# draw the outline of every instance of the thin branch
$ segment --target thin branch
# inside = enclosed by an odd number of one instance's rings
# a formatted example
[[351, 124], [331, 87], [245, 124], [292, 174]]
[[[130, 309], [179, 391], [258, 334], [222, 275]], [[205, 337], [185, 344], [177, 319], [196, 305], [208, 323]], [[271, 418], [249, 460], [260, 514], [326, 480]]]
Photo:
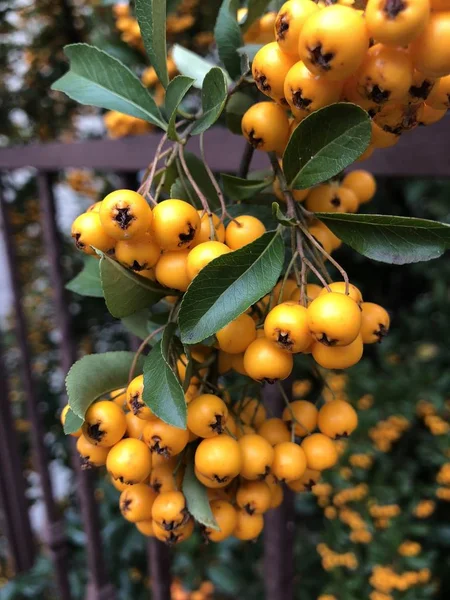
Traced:
[[184, 152], [184, 145], [180, 144], [179, 147], [179, 156], [181, 164], [188, 180], [192, 186], [200, 201], [205, 212], [206, 212], [209, 217], [212, 213], [208, 203], [208, 200], [200, 189], [192, 175], [186, 163]]
[[[161, 155], [162, 149], [164, 145], [167, 140], [167, 134], [165, 134], [160, 141], [157, 148], [153, 162], [152, 162], [148, 176], [143, 182], [138, 191], [144, 195], [149, 197], [151, 203], [155, 206], [156, 202], [150, 193], [150, 190], [156, 170], [157, 164], [162, 157]], [[168, 154], [171, 149], [167, 149], [166, 154]]]
[[251, 144], [247, 143], [244, 150], [243, 156], [242, 156], [238, 172], [238, 176], [242, 178], [247, 178], [247, 177], [255, 149]]
[[164, 325], [155, 330], [151, 333], [143, 340], [135, 354], [133, 361], [131, 365], [129, 373], [128, 384], [131, 382], [134, 377], [134, 375], [138, 359], [151, 339], [156, 335], [164, 330], [166, 326]]

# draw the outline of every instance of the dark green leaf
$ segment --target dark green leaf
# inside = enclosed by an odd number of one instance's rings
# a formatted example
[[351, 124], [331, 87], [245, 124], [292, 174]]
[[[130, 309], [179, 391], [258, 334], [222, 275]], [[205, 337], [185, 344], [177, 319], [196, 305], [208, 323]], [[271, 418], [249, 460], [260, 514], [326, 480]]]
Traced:
[[298, 224], [295, 218], [289, 218], [284, 215], [280, 208], [279, 204], [276, 202], [272, 202], [272, 212], [275, 219], [285, 227], [294, 227]]
[[144, 308], [144, 309], [137, 312], [121, 319], [122, 323], [127, 331], [133, 335], [143, 340], [148, 336], [150, 332], [148, 327], [149, 317], [149, 312], [148, 308]]
[[181, 102], [195, 81], [191, 78], [183, 76], [176, 76], [170, 83], [167, 88], [165, 100], [165, 107], [169, 121], [167, 133], [170, 140], [177, 141], [178, 137], [175, 126], [177, 114], [177, 110]]
[[262, 44], [248, 44], [246, 45], [241, 47], [237, 49], [238, 54], [242, 56], [243, 55], [247, 56], [251, 64], [252, 61], [253, 63], [254, 58], [257, 53], [263, 46]]
[[369, 258], [383, 262], [400, 265], [430, 260], [441, 256], [450, 245], [450, 225], [442, 223], [418, 218], [364, 214], [315, 213], [317, 217], [329, 227], [335, 235], [359, 253]]
[[196, 135], [205, 131], [215, 123], [220, 116], [224, 108], [227, 98], [228, 91], [226, 78], [223, 70], [218, 67], [213, 67], [207, 74], [204, 79], [202, 91], [202, 114], [191, 131], [192, 135]]
[[246, 19], [242, 26], [241, 26], [243, 31], [246, 32], [252, 23], [258, 18], [263, 15], [271, 0], [249, 0], [248, 5], [248, 11]]
[[160, 127], [165, 130], [167, 126], [154, 100], [138, 78], [121, 62], [95, 47], [84, 44], [73, 44], [65, 47], [65, 53], [70, 61], [70, 70], [52, 85], [52, 89], [64, 92], [71, 98], [82, 104], [86, 104], [117, 111], [142, 119]]
[[135, 0], [135, 11], [144, 44], [152, 66], [155, 70], [161, 84], [166, 88], [169, 82], [167, 67], [166, 28], [166, 0]]
[[177, 295], [178, 292], [165, 288], [154, 282], [137, 275], [106, 255], [101, 253], [100, 264], [100, 273], [103, 291], [107, 307], [112, 316], [119, 318], [127, 317], [146, 307], [149, 307], [166, 295]]
[[101, 285], [99, 266], [99, 259], [88, 255], [84, 262], [84, 266], [81, 272], [64, 286], [70, 291], [83, 296], [96, 297], [103, 297], [103, 293]]
[[311, 187], [329, 179], [354, 162], [366, 149], [370, 142], [371, 134], [370, 118], [364, 110], [352, 104], [346, 103], [338, 103], [316, 111], [303, 120], [293, 133], [289, 141], [283, 156], [283, 167], [289, 186], [299, 190]]
[[[185, 157], [186, 163], [196, 183], [208, 200], [210, 207], [213, 209], [217, 208], [220, 204], [217, 193], [205, 168], [203, 161], [195, 155], [189, 152], [185, 152]], [[192, 202], [197, 208], [201, 209], [201, 203], [191, 184], [187, 181], [186, 176], [182, 177], [183, 182], [177, 180], [171, 190], [171, 197], [181, 199]]]
[[186, 430], [186, 422], [187, 414], [185, 397], [179, 381], [171, 367], [168, 358], [171, 341], [176, 328], [175, 324], [170, 324], [166, 327], [161, 341], [155, 344], [144, 363], [144, 387], [143, 398], [146, 405], [163, 421], [175, 427]]
[[[70, 407], [75, 415], [83, 419], [87, 409], [93, 401], [117, 389], [126, 387], [128, 383], [129, 371], [135, 356], [133, 352], [118, 351], [99, 354], [93, 354], [85, 356], [76, 362], [69, 371], [66, 378], [66, 386]], [[139, 356], [136, 366], [135, 375], [142, 373], [144, 358]]]
[[84, 419], [74, 413], [70, 407], [66, 414], [63, 428], [65, 434], [70, 434], [75, 432], [82, 426]]
[[263, 180], [254, 180], [246, 179], [226, 174], [221, 174], [221, 177], [225, 193], [233, 202], [246, 200], [253, 197], [264, 190], [273, 183], [273, 175]]
[[243, 45], [242, 37], [239, 25], [237, 21], [237, 12], [239, 8], [239, 0], [223, 0], [218, 16], [215, 27], [214, 32], [220, 58], [230, 76], [234, 79], [239, 77], [241, 73], [241, 69], [240, 58], [236, 50]]
[[[234, 204], [227, 206], [227, 212], [232, 217], [236, 217], [242, 215], [251, 215], [261, 220], [268, 231], [276, 227], [277, 223], [273, 216], [271, 204], [273, 201], [273, 196], [267, 196], [270, 200], [270, 204], [243, 204], [245, 203]], [[217, 214], [222, 214], [218, 209]], [[228, 225], [228, 220], [224, 222]]]
[[179, 72], [183, 75], [194, 79], [193, 86], [199, 89], [202, 89], [204, 79], [213, 66], [215, 65], [191, 51], [177, 44], [175, 44], [172, 49], [172, 57], [176, 65]]
[[232, 95], [227, 102], [225, 111], [227, 127], [234, 133], [238, 135], [242, 135], [242, 129], [241, 124], [243, 116], [248, 109], [254, 104], [254, 100], [249, 96], [242, 92], [238, 91]]
[[250, 244], [240, 249], [215, 259], [204, 268], [191, 283], [183, 299], [179, 314], [179, 320], [182, 342], [189, 344], [198, 343], [216, 332], [245, 311], [273, 288], [282, 270], [284, 258], [284, 244], [280, 234], [272, 231], [265, 234]]
[[192, 460], [187, 463], [182, 485], [182, 490], [186, 500], [188, 511], [196, 521], [208, 527], [216, 530], [220, 530], [215, 520], [211, 510], [209, 500], [207, 494], [207, 488], [200, 483], [195, 475], [193, 462]]

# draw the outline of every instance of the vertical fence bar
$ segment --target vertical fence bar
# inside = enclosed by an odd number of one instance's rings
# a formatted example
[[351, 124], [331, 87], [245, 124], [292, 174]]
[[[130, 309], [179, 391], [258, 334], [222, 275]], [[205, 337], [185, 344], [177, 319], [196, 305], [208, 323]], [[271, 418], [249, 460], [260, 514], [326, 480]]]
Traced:
[[163, 543], [153, 538], [149, 538], [147, 545], [148, 562], [149, 574], [151, 582], [151, 596], [152, 600], [170, 600], [171, 596], [170, 590], [171, 584], [171, 577], [170, 573], [171, 567], [171, 562], [170, 549]]
[[19, 442], [14, 425], [11, 410], [7, 375], [3, 359], [3, 351], [0, 332], [0, 468], [0, 502], [4, 515], [4, 526], [10, 551], [15, 567], [15, 572], [22, 572], [31, 568], [35, 558], [35, 547], [33, 540], [28, 510], [28, 504], [25, 494], [25, 484], [22, 466], [20, 460]]
[[0, 200], [1, 214], [4, 230], [4, 240], [14, 302], [16, 331], [17, 340], [22, 362], [23, 384], [26, 392], [28, 412], [31, 423], [31, 438], [35, 465], [39, 475], [46, 511], [47, 521], [46, 525], [47, 541], [54, 565], [60, 600], [70, 600], [71, 596], [68, 575], [68, 554], [67, 541], [64, 530], [64, 524], [54, 498], [50, 475], [48, 469], [48, 456], [44, 441], [45, 433], [39, 411], [35, 384], [31, 366], [32, 362], [27, 340], [27, 331], [25, 314], [22, 306], [21, 287], [16, 268], [17, 263], [12, 235], [11, 227], [8, 216], [8, 212], [0, 187]]
[[[293, 584], [294, 568], [293, 553], [294, 531], [294, 495], [287, 487], [284, 491], [284, 498], [282, 504], [276, 509], [268, 511], [265, 515], [264, 540], [264, 576], [265, 600], [293, 600]], [[274, 417], [280, 417], [284, 408], [284, 401], [279, 389], [276, 384], [265, 384], [263, 391], [263, 400], [266, 407]], [[286, 392], [289, 398], [291, 397], [291, 383], [286, 384]]]
[[[41, 221], [49, 265], [54, 301], [55, 319], [61, 333], [60, 344], [60, 357], [62, 369], [66, 373], [76, 359], [76, 345], [72, 333], [70, 314], [68, 308], [69, 304], [64, 284], [61, 262], [62, 246], [56, 223], [56, 213], [52, 182], [54, 176], [50, 173], [38, 172], [37, 179], [42, 216]], [[73, 466], [75, 470], [77, 479], [77, 490], [86, 538], [87, 563], [90, 571], [90, 576], [85, 600], [115, 600], [115, 589], [108, 581], [107, 571], [102, 551], [102, 543], [98, 510], [94, 496], [92, 473], [81, 470], [80, 461], [75, 446], [75, 441], [71, 438], [70, 442]]]

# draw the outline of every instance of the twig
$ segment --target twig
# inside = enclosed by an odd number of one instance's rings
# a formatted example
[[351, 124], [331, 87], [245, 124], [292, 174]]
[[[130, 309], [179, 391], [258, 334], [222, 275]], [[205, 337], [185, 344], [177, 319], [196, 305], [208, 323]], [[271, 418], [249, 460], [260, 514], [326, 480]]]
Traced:
[[181, 165], [188, 179], [199, 199], [206, 214], [210, 217], [212, 213], [207, 200], [203, 193], [200, 189], [192, 175], [186, 163], [184, 152], [184, 145], [180, 144], [179, 147], [179, 156]]
[[290, 413], [292, 421], [296, 424], [300, 425], [308, 434], [309, 436], [312, 432], [304, 424], [295, 417], [290, 401], [280, 381], [278, 379], [277, 384], [279, 388], [281, 396], [282, 396], [286, 406], [288, 409]]
[[129, 373], [128, 384], [131, 382], [134, 377], [134, 373], [136, 368], [137, 362], [140, 356], [144, 350], [146, 346], [153, 337], [165, 329], [166, 325], [164, 325], [155, 330], [144, 339], [136, 352], [131, 365]]
[[248, 172], [250, 167], [254, 152], [254, 147], [248, 143], [247, 143], [244, 150], [243, 156], [242, 156], [238, 172], [238, 176], [242, 178], [247, 178]]
[[327, 282], [322, 276], [320, 272], [305, 256], [303, 260], [306, 265], [316, 276], [322, 284], [323, 286], [327, 288], [328, 291], [332, 291], [331, 290]]
[[283, 278], [281, 288], [277, 298], [275, 300], [278, 304], [282, 299], [283, 301], [283, 295], [286, 282], [298, 256], [298, 252], [296, 250], [293, 254], [291, 259], [286, 270], [286, 272]]
[[[165, 134], [158, 145], [153, 162], [152, 162], [150, 170], [148, 176], [140, 187], [138, 192], [143, 194], [144, 196], [148, 196], [152, 204], [155, 205], [156, 203], [154, 199], [150, 193], [150, 189], [153, 181], [156, 170], [157, 164], [162, 157], [161, 155], [162, 149], [164, 145], [167, 140], [167, 134]], [[171, 149], [168, 149], [164, 155], [168, 154]]]
[[298, 251], [300, 258], [301, 262], [300, 285], [300, 304], [306, 307], [307, 305], [307, 289], [306, 268], [307, 266], [304, 260], [305, 258], [303, 243], [303, 238], [299, 235], [298, 244]]

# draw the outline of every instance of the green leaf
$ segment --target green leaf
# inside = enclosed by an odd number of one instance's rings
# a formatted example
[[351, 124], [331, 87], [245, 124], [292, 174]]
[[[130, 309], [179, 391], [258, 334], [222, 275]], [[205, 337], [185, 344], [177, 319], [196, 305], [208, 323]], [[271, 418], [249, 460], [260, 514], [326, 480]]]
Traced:
[[144, 309], [137, 312], [121, 319], [122, 323], [127, 331], [133, 335], [143, 340], [149, 335], [148, 323], [149, 321], [149, 312], [148, 308], [144, 308]]
[[295, 218], [290, 218], [286, 217], [284, 213], [282, 212], [278, 203], [273, 201], [272, 206], [272, 213], [275, 219], [285, 227], [297, 227], [297, 222]]
[[66, 414], [65, 420], [63, 428], [65, 434], [70, 434], [75, 432], [83, 425], [84, 419], [79, 416], [75, 414], [70, 407]]
[[241, 47], [237, 49], [238, 54], [241, 56], [247, 56], [250, 63], [253, 62], [254, 58], [257, 53], [263, 46], [263, 44], [248, 44], [246, 45]]
[[268, 5], [270, 4], [271, 0], [249, 0], [248, 5], [248, 11], [247, 16], [245, 21], [241, 27], [243, 32], [246, 32], [252, 23], [258, 18], [263, 15]]
[[186, 499], [187, 509], [196, 521], [208, 527], [216, 530], [220, 530], [214, 517], [211, 510], [209, 500], [207, 494], [207, 488], [200, 483], [195, 475], [193, 459], [187, 464], [183, 480], [182, 487], [183, 493]]
[[[93, 401], [117, 389], [126, 387], [128, 383], [129, 372], [135, 356], [133, 352], [119, 351], [87, 355], [75, 362], [69, 371], [66, 378], [66, 387], [71, 411], [83, 419], [86, 411]], [[144, 358], [140, 356], [136, 364], [135, 375], [142, 373]]]
[[88, 255], [84, 261], [84, 266], [81, 272], [76, 275], [72, 280], [67, 283], [65, 287], [70, 291], [84, 296], [103, 298], [103, 294], [100, 277], [99, 268], [99, 259]]
[[240, 249], [215, 259], [204, 268], [191, 283], [183, 299], [179, 314], [179, 322], [182, 341], [188, 344], [195, 344], [215, 333], [241, 314], [265, 295], [274, 287], [282, 270], [284, 258], [284, 244], [280, 233], [272, 231], [266, 233], [255, 241]]
[[154, 346], [145, 360], [144, 367], [144, 386], [143, 399], [145, 403], [153, 411], [155, 415], [168, 424], [181, 429], [186, 429], [187, 410], [184, 393], [179, 381], [171, 367], [168, 359], [171, 341], [177, 326], [172, 323], [166, 327], [161, 341]]
[[242, 135], [242, 129], [241, 124], [243, 116], [248, 109], [254, 104], [254, 100], [249, 96], [243, 92], [237, 90], [229, 99], [226, 105], [225, 113], [226, 117], [226, 123], [231, 132], [238, 135]]
[[65, 53], [70, 61], [70, 70], [52, 85], [52, 89], [66, 93], [70, 97], [80, 103], [118, 111], [147, 121], [166, 130], [167, 126], [153, 98], [132, 71], [115, 58], [92, 46], [85, 44], [73, 44], [65, 47]]
[[450, 247], [450, 225], [429, 220], [407, 217], [365, 214], [315, 213], [317, 217], [328, 226], [335, 235], [359, 253], [374, 260], [397, 265], [414, 263], [433, 259], [442, 255], [446, 249]]
[[202, 89], [204, 80], [207, 74], [215, 65], [191, 51], [177, 44], [175, 44], [172, 49], [172, 58], [176, 65], [179, 72], [183, 75], [194, 79], [193, 85], [195, 88]]
[[233, 200], [233, 202], [246, 200], [255, 196], [264, 190], [273, 183], [273, 175], [263, 180], [254, 180], [246, 179], [226, 174], [221, 174], [221, 178], [226, 195]]
[[[202, 192], [208, 199], [209, 204], [212, 209], [219, 207], [220, 203], [216, 191], [206, 170], [203, 161], [195, 155], [189, 152], [185, 152], [185, 157], [186, 163], [195, 181]], [[172, 186], [171, 193], [171, 198], [177, 198], [188, 201], [192, 199], [195, 206], [200, 209], [202, 204], [192, 186], [184, 175], [183, 183], [179, 180]]]
[[146, 307], [150, 307], [163, 297], [167, 295], [177, 295], [178, 292], [165, 288], [154, 282], [139, 276], [127, 269], [105, 254], [101, 253], [100, 264], [100, 273], [103, 291], [107, 307], [112, 316], [119, 318], [127, 317]]
[[150, 60], [151, 64], [155, 70], [161, 84], [166, 88], [169, 81], [167, 67], [166, 26], [166, 0], [135, 0], [135, 12], [139, 25], [145, 48]]
[[316, 111], [303, 120], [293, 133], [289, 141], [283, 156], [283, 168], [289, 186], [298, 189], [309, 188], [333, 177], [356, 160], [366, 149], [369, 144], [371, 136], [370, 118], [366, 112], [355, 105], [347, 103], [338, 103]]
[[227, 81], [223, 70], [218, 67], [213, 67], [207, 74], [204, 79], [202, 91], [202, 114], [197, 121], [191, 133], [192, 135], [196, 135], [205, 131], [215, 123], [220, 116], [226, 104], [228, 92], [227, 85]]
[[243, 45], [243, 41], [240, 28], [237, 19], [237, 12], [239, 8], [239, 0], [223, 0], [217, 19], [214, 31], [215, 39], [217, 44], [219, 56], [226, 69], [230, 76], [234, 79], [239, 77], [241, 73], [241, 64], [239, 55], [236, 50]]
[[177, 141], [178, 137], [175, 126], [178, 108], [181, 102], [194, 83], [194, 79], [183, 76], [176, 76], [170, 83], [167, 88], [165, 100], [165, 107], [169, 120], [168, 130], [167, 131], [170, 140]]

